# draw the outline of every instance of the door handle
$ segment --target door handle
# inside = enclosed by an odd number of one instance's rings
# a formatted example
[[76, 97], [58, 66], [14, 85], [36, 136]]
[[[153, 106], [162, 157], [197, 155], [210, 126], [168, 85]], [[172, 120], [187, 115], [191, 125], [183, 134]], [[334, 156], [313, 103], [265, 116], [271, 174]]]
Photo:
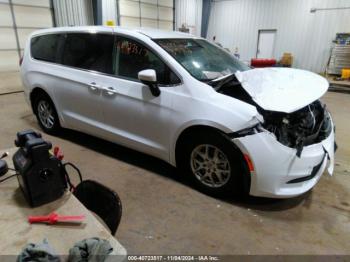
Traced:
[[92, 91], [96, 91], [101, 89], [101, 87], [94, 82], [93, 82], [89, 84], [89, 89]]
[[117, 93], [117, 91], [112, 87], [108, 87], [103, 90], [105, 91], [107, 95], [112, 96], [116, 95]]

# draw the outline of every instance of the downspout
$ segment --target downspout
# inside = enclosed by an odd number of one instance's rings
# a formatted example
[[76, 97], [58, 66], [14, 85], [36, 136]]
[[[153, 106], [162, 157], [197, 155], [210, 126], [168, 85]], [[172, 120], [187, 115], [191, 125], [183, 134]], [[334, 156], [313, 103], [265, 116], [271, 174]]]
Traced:
[[207, 37], [209, 22], [211, 10], [212, 1], [210, 0], [203, 0], [202, 15], [202, 20], [201, 33], [201, 37], [205, 38]]
[[102, 16], [103, 16], [102, 11], [103, 13], [102, 6], [102, 1], [104, 0], [92, 0], [93, 11], [94, 23], [96, 25], [103, 25]]

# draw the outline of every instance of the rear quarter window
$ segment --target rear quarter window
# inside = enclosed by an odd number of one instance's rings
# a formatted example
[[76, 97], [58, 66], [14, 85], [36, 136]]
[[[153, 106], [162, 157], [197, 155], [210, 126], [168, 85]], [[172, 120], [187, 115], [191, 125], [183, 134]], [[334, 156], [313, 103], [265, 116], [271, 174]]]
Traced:
[[57, 52], [60, 35], [58, 34], [50, 34], [48, 35], [44, 35], [35, 37], [31, 39], [31, 53], [32, 57], [38, 60], [50, 62], [56, 62], [57, 60]]

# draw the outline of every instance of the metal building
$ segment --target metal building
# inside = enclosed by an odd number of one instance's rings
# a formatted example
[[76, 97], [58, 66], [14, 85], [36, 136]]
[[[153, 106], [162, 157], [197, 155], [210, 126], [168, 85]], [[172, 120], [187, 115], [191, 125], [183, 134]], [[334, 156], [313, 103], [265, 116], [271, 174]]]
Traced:
[[292, 53], [294, 60], [293, 66], [299, 68], [310, 70], [316, 72], [324, 72], [330, 55], [332, 41], [335, 37], [336, 33], [348, 32], [350, 23], [350, 10], [345, 8], [350, 6], [347, 0], [258, 0], [236, 0], [232, 1], [222, 0], [216, 0], [212, 4], [209, 26], [208, 38], [211, 39], [216, 35], [216, 41], [233, 51], [237, 47], [242, 59], [247, 61], [257, 56], [259, 32], [264, 33], [263, 29], [269, 32], [275, 32], [274, 36], [266, 37], [268, 42], [272, 44], [272, 57], [280, 59], [284, 52]]
[[31, 1], [19, 0], [0, 0], [0, 71], [9, 71], [18, 70], [19, 60], [23, 51], [27, 37], [31, 32], [43, 28], [52, 27], [53, 23], [52, 11], [49, 0], [35, 0]]

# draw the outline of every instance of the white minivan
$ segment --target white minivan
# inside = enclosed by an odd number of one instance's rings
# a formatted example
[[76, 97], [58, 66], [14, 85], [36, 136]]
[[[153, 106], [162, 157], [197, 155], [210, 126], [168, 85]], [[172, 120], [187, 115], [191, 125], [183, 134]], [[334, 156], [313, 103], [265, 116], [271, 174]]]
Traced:
[[327, 167], [329, 174], [333, 173], [335, 142], [334, 126], [325, 105], [319, 99], [328, 90], [328, 81], [316, 74], [298, 69], [276, 68], [252, 69], [221, 48], [203, 39], [188, 34], [147, 29], [130, 30], [117, 27], [101, 27], [72, 27], [41, 30], [34, 32], [27, 42], [21, 66], [21, 74], [26, 98], [44, 131], [51, 134], [58, 132], [61, 127], [79, 130], [154, 156], [180, 168], [185, 175], [189, 175], [201, 190], [209, 194], [246, 193], [256, 196], [283, 198], [297, 196], [311, 189], [318, 181]]

